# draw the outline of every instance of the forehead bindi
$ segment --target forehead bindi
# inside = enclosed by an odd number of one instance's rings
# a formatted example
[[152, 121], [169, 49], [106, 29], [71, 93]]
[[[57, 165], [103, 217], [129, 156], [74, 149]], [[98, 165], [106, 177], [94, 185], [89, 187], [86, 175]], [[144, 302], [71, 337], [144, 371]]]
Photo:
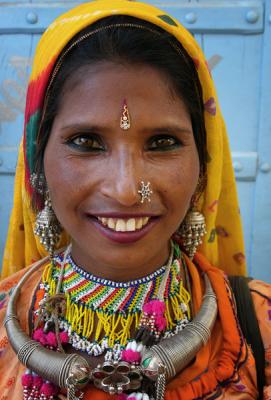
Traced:
[[120, 120], [120, 128], [126, 131], [129, 129], [130, 129], [131, 125], [130, 113], [129, 112], [127, 101], [128, 100], [124, 99], [122, 105], [121, 115]]

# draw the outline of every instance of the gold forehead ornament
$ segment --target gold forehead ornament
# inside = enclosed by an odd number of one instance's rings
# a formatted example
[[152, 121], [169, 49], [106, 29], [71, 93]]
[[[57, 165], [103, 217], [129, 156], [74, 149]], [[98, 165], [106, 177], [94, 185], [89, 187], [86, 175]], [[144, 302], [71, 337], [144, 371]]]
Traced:
[[124, 99], [123, 103], [121, 115], [120, 122], [120, 128], [124, 130], [128, 130], [129, 129], [131, 125], [130, 121], [130, 117], [128, 107], [126, 99], [125, 101]]

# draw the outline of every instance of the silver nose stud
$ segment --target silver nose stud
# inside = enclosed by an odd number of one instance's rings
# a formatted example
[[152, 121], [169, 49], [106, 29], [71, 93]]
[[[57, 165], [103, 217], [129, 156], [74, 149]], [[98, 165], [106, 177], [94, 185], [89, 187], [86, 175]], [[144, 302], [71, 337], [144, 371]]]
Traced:
[[141, 203], [145, 203], [143, 202], [146, 200], [149, 202], [151, 202], [151, 196], [153, 192], [151, 189], [150, 184], [150, 182], [147, 182], [145, 185], [144, 181], [141, 181], [140, 185], [140, 189], [138, 191], [141, 197]]

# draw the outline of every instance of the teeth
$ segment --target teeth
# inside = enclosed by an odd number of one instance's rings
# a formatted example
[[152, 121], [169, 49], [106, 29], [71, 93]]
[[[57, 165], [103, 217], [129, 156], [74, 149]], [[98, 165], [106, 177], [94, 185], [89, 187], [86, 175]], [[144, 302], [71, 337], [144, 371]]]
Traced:
[[116, 226], [114, 219], [110, 218], [107, 220], [106, 218], [105, 225], [107, 225], [109, 228], [114, 229], [115, 229], [115, 224]]
[[127, 231], [135, 231], [136, 225], [135, 218], [133, 218], [129, 219], [126, 223], [126, 227]]
[[115, 230], [118, 231], [124, 232], [126, 229], [126, 224], [124, 220], [120, 219], [118, 219], [116, 223]]
[[141, 229], [143, 225], [143, 218], [138, 218], [136, 221], [136, 229]]
[[123, 232], [127, 232], [125, 231], [131, 232], [140, 229], [145, 225], [147, 224], [150, 218], [150, 217], [131, 218], [127, 219], [113, 218], [98, 217], [98, 220], [101, 221], [103, 225], [108, 227], [116, 231]]

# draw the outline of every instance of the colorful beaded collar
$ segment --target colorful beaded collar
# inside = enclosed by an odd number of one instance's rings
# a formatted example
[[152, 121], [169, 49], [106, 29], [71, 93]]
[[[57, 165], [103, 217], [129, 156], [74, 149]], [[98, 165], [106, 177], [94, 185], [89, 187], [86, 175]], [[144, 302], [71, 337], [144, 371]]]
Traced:
[[[149, 382], [143, 381], [138, 367], [145, 349], [156, 343], [162, 338], [176, 334], [186, 326], [190, 318], [190, 294], [184, 287], [180, 272], [183, 261], [179, 258], [173, 259], [174, 252], [172, 243], [171, 254], [167, 265], [162, 267], [146, 277], [128, 282], [115, 282], [100, 278], [87, 272], [82, 268], [76, 265], [68, 249], [64, 254], [59, 255], [45, 268], [37, 295], [35, 311], [35, 322], [36, 328], [33, 333], [33, 339], [40, 342], [44, 346], [56, 351], [64, 351], [63, 347], [69, 343], [76, 349], [87, 353], [92, 356], [104, 355], [105, 362], [92, 371], [92, 379], [97, 387], [112, 394], [119, 393], [108, 377], [108, 368], [114, 369], [109, 374], [113, 373], [117, 365], [123, 365], [132, 372], [132, 376], [122, 377], [122, 392], [126, 387], [140, 390], [137, 394], [149, 400], [148, 391], [144, 385], [150, 386]], [[58, 389], [49, 382], [41, 383], [39, 390], [33, 382], [41, 378], [34, 376], [30, 370], [22, 377], [25, 399], [29, 400], [34, 395], [45, 400], [50, 399], [53, 393], [57, 393]], [[175, 255], [180, 255], [179, 248], [175, 247]], [[130, 399], [131, 395], [125, 396]]]
[[[133, 339], [133, 335], [138, 328], [144, 313], [143, 309], [145, 305], [158, 298], [159, 293], [166, 269], [165, 265], [149, 275], [139, 279], [128, 282], [116, 282], [101, 278], [87, 272], [82, 268], [76, 265], [70, 253], [66, 259], [62, 274], [62, 282], [60, 292], [65, 295], [66, 304], [65, 311], [58, 317], [59, 329], [68, 333], [70, 343], [75, 349], [84, 351], [90, 355], [97, 356], [105, 353], [105, 360], [118, 360], [122, 351]], [[186, 325], [190, 318], [190, 311], [189, 307], [190, 295], [184, 287], [180, 274], [182, 260], [175, 258], [168, 272], [163, 295], [163, 301], [165, 305], [165, 325], [161, 326], [163, 333], [162, 337], [168, 337], [180, 331]], [[48, 265], [43, 274], [40, 289], [44, 291], [43, 299], [40, 303], [41, 311], [47, 298], [55, 295], [63, 260], [63, 254], [56, 256], [53, 264]], [[46, 323], [50, 322], [51, 315], [43, 311], [43, 318]]]

